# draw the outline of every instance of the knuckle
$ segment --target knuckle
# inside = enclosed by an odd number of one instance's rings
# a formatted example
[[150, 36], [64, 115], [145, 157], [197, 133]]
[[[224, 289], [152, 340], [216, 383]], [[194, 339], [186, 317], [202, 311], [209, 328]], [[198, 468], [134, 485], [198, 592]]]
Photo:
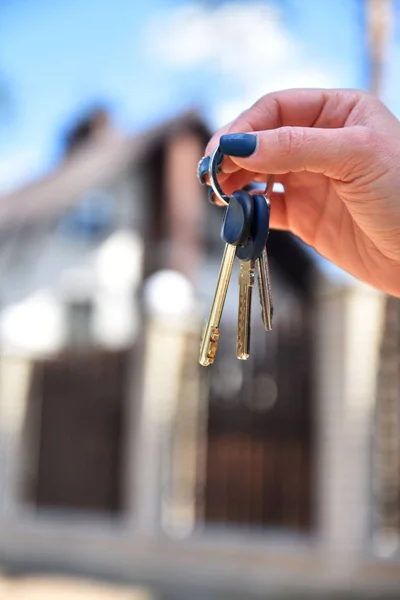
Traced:
[[361, 90], [357, 90], [357, 95], [360, 100], [368, 101], [372, 101], [376, 98], [375, 97], [370, 91], [359, 89]]
[[254, 122], [258, 117], [258, 109], [251, 107], [242, 111], [238, 117], [238, 118], [233, 121], [229, 128], [229, 133], [240, 132], [250, 132], [254, 130]]
[[365, 90], [359, 90], [358, 92], [358, 96], [359, 100], [363, 102], [365, 104], [373, 107], [382, 105], [382, 103], [377, 96], [372, 93], [372, 92]]
[[359, 127], [354, 127], [351, 133], [353, 137], [353, 141], [358, 148], [362, 151], [371, 152], [371, 149], [373, 149], [380, 145], [380, 137], [377, 131], [365, 126], [357, 126]]
[[277, 130], [278, 143], [280, 152], [284, 155], [291, 155], [297, 152], [301, 148], [304, 143], [304, 136], [301, 129], [296, 128], [294, 127], [286, 126], [278, 129]]
[[358, 120], [361, 125], [361, 123], [365, 124], [373, 122], [375, 116], [387, 111], [387, 109], [382, 101], [376, 96], [370, 92], [366, 91], [359, 91], [356, 104], [357, 109]]
[[356, 126], [349, 129], [347, 133], [349, 137], [345, 136], [343, 140], [343, 168], [347, 172], [343, 177], [344, 180], [354, 180], [355, 178], [364, 177], [367, 172], [372, 173], [376, 169], [377, 163], [377, 158], [386, 155], [385, 140], [383, 136], [378, 132], [366, 126]]
[[255, 102], [253, 104], [249, 110], [253, 112], [262, 114], [265, 112], [266, 104], [267, 106], [270, 100], [270, 94], [266, 94], [261, 97]]
[[251, 110], [254, 114], [259, 116], [261, 120], [269, 120], [272, 122], [276, 123], [276, 126], [282, 126], [282, 120], [281, 109], [279, 101], [276, 92], [271, 92], [266, 94], [260, 98], [255, 102], [251, 108]]

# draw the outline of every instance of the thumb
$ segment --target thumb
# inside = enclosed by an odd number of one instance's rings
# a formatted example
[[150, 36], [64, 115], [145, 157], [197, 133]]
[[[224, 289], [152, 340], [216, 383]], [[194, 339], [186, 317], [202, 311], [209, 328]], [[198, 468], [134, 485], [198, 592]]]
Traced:
[[355, 126], [336, 129], [321, 129], [309, 127], [284, 127], [258, 132], [253, 134], [243, 133], [224, 134], [220, 139], [220, 148], [223, 154], [230, 156], [233, 162], [242, 168], [253, 172], [279, 174], [291, 172], [306, 171], [317, 173], [323, 173], [329, 177], [340, 180], [352, 179], [356, 169], [358, 175], [369, 162], [377, 146], [377, 135], [374, 131], [362, 126]]

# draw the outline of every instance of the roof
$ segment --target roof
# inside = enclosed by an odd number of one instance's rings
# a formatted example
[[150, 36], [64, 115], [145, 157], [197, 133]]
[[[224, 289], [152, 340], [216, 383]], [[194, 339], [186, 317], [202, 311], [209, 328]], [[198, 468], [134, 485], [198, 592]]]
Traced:
[[112, 130], [96, 137], [63, 161], [54, 171], [40, 179], [16, 191], [0, 196], [0, 229], [18, 229], [28, 224], [54, 218], [75, 205], [86, 190], [111, 180], [131, 164], [144, 158], [167, 137], [178, 131], [193, 129], [200, 131], [204, 136], [208, 135], [207, 127], [196, 111], [189, 111], [179, 116], [136, 136], [122, 135]]
[[[16, 191], [0, 196], [0, 229], [4, 234], [19, 230], [25, 226], [47, 222], [58, 217], [78, 203], [88, 189], [106, 184], [134, 163], [144, 160], [162, 145], [166, 139], [175, 133], [187, 130], [196, 130], [207, 140], [211, 132], [197, 111], [188, 111], [180, 115], [144, 132], [137, 135], [122, 135], [111, 129], [103, 135], [98, 135], [91, 141], [68, 157], [51, 173]], [[312, 251], [307, 249], [300, 241], [287, 234], [285, 236], [287, 250], [288, 240], [295, 245], [302, 258], [301, 268], [306, 271], [313, 265], [327, 278], [343, 285], [349, 285], [349, 276]], [[279, 254], [282, 259], [282, 253], [279, 249]]]

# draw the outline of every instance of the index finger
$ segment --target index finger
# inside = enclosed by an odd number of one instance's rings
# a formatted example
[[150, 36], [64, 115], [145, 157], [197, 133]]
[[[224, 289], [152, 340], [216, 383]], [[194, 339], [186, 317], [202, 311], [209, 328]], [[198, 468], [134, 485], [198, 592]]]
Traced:
[[251, 107], [242, 113], [238, 118], [216, 133], [211, 139], [206, 148], [206, 154], [210, 154], [218, 145], [220, 136], [229, 133], [247, 133], [288, 126], [330, 128], [339, 128], [344, 126], [348, 117], [360, 98], [360, 93], [356, 90], [295, 89], [291, 89], [267, 94], [260, 99]]

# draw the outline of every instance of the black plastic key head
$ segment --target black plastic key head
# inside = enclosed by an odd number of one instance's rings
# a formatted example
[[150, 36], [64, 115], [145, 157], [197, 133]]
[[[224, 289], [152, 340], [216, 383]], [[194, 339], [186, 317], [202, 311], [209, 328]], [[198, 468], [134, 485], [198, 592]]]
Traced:
[[253, 194], [252, 197], [254, 204], [254, 210], [250, 233], [246, 242], [239, 245], [236, 252], [236, 256], [241, 260], [255, 260], [260, 257], [267, 242], [269, 231], [270, 203], [263, 194]]
[[221, 237], [224, 242], [234, 246], [238, 246], [246, 243], [250, 234], [254, 210], [254, 204], [253, 197], [243, 190], [238, 190], [231, 195], [228, 206], [226, 207], [221, 232]]

